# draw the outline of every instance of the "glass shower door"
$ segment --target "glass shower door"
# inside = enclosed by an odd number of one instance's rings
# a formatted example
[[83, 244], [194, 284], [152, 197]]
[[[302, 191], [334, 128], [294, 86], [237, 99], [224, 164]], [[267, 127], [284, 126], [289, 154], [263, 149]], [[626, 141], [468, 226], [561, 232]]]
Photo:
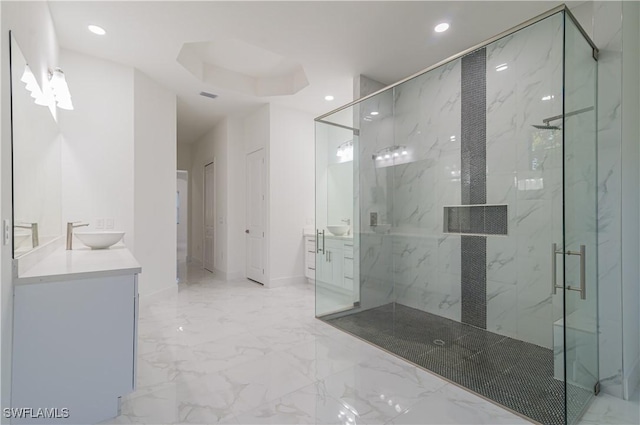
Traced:
[[597, 63], [593, 56], [593, 50], [569, 15], [565, 13], [565, 42], [563, 138], [564, 174], [563, 191], [564, 209], [564, 319], [566, 410], [566, 424], [572, 424], [576, 422], [592, 397], [598, 392], [598, 339], [597, 314], [598, 302], [597, 273], [597, 182], [596, 91]]

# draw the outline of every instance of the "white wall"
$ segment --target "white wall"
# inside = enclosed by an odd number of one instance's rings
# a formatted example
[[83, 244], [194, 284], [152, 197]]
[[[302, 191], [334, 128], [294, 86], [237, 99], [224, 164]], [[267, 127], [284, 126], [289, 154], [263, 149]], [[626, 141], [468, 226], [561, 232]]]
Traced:
[[314, 117], [310, 114], [272, 104], [270, 114], [269, 169], [269, 178], [270, 220], [269, 224], [270, 238], [269, 246], [270, 252], [270, 286], [304, 282], [304, 255], [302, 229], [307, 225], [313, 223], [315, 204], [314, 195], [315, 170], [314, 163], [315, 154], [314, 133]]
[[[2, 32], [0, 39], [0, 93], [2, 94], [0, 102], [0, 219], [11, 219], [12, 212], [11, 187], [12, 183], [11, 172], [11, 132], [10, 99], [9, 48], [10, 42], [9, 31], [12, 31], [33, 71], [40, 81], [48, 68], [57, 65], [58, 45], [48, 5], [44, 2], [0, 2], [0, 28]], [[12, 245], [0, 246], [0, 328], [1, 333], [0, 366], [0, 403], [2, 407], [9, 407], [11, 398], [11, 367], [13, 303], [11, 262], [12, 258]], [[3, 424], [9, 421], [3, 416], [0, 420]]]
[[[125, 243], [129, 249], [134, 250], [134, 104], [133, 100], [134, 92], [133, 69], [119, 64], [63, 49], [60, 56], [61, 66], [65, 72], [74, 104], [74, 111], [59, 110], [59, 121], [64, 138], [62, 150], [62, 222], [77, 221], [89, 222], [90, 228], [95, 230], [97, 219], [113, 219], [115, 229], [125, 231]], [[81, 243], [76, 240], [73, 244], [77, 246]]]
[[133, 254], [140, 263], [143, 271], [139, 279], [139, 291], [142, 296], [162, 291], [166, 289], [176, 289], [176, 176], [175, 172], [176, 156], [176, 96], [162, 87], [140, 71], [135, 70], [134, 77], [133, 115], [134, 119], [134, 198], [133, 216], [134, 220], [134, 245]]
[[189, 171], [192, 161], [192, 145], [185, 143], [177, 143], [177, 170], [182, 170]]
[[245, 227], [246, 219], [245, 196], [246, 190], [245, 186], [246, 164], [245, 148], [243, 136], [243, 121], [239, 118], [229, 118], [227, 124], [228, 150], [228, 170], [229, 174], [227, 184], [228, 204], [228, 257], [228, 279], [238, 279], [245, 276]]

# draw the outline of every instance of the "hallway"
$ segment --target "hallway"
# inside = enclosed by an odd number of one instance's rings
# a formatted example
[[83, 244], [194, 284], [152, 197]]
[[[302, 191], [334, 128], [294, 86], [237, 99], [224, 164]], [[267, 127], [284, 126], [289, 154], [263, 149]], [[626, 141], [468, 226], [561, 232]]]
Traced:
[[[224, 282], [209, 273], [190, 266], [187, 281], [176, 296], [159, 300], [141, 308], [140, 317], [137, 391], [122, 401], [122, 415], [108, 423], [179, 423], [282, 424], [286, 423], [353, 424], [441, 424], [445, 423], [504, 424], [529, 423], [523, 419], [408, 363], [333, 328], [314, 318], [314, 295], [312, 286], [267, 289], [247, 281]], [[604, 414], [618, 416], [608, 423], [623, 423], [633, 412], [633, 407], [610, 409], [604, 402], [607, 398], [598, 397], [584, 423], [604, 423]]]

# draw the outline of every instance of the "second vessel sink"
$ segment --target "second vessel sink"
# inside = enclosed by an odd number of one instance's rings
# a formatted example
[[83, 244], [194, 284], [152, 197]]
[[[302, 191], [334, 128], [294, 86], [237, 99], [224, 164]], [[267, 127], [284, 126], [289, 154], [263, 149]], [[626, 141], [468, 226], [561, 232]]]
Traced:
[[342, 236], [346, 235], [350, 227], [349, 225], [328, 225], [327, 228], [332, 235], [337, 236]]
[[120, 241], [126, 232], [119, 231], [96, 231], [90, 232], [75, 232], [74, 235], [85, 245], [93, 249], [106, 249]]

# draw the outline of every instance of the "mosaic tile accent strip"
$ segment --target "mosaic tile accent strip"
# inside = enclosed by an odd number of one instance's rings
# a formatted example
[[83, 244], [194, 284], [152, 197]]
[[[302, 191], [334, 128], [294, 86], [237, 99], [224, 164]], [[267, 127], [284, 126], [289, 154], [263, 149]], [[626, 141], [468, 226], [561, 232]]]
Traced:
[[487, 301], [486, 303], [486, 236], [462, 236], [461, 238], [461, 304], [461, 318], [462, 322], [486, 330]]
[[[486, 198], [486, 49], [482, 48], [461, 58], [461, 201], [463, 205], [486, 204]], [[461, 245], [461, 312], [462, 322], [481, 328], [486, 329], [486, 238], [482, 236], [462, 236]], [[471, 233], [477, 233], [480, 228], [484, 229], [484, 209], [481, 214], [470, 214], [467, 225]]]
[[[554, 358], [552, 350], [529, 343], [517, 340], [396, 303], [392, 303], [377, 308], [326, 320], [331, 324], [473, 391], [501, 405], [543, 424], [565, 425], [565, 386], [563, 382], [554, 378]], [[591, 395], [589, 391], [567, 384], [566, 395], [569, 408], [577, 408]], [[571, 417], [577, 417], [581, 412], [570, 412]]]
[[486, 49], [480, 49], [461, 58], [461, 178], [462, 188], [461, 199], [463, 205], [486, 203]]

